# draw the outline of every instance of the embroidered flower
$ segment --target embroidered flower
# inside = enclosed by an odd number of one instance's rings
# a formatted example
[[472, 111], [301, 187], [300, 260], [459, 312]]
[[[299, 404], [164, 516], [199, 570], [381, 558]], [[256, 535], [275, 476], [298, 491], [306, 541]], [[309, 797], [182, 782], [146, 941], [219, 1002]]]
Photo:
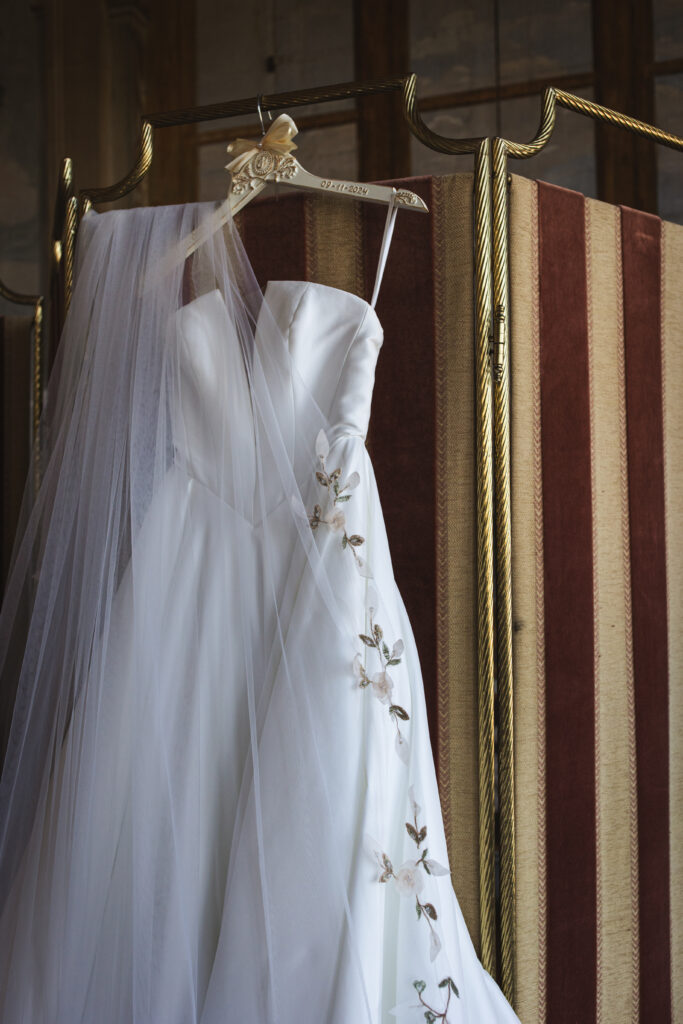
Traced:
[[327, 523], [334, 532], [344, 531], [346, 524], [346, 518], [343, 510], [339, 509], [335, 509], [332, 513], [326, 520]]
[[373, 693], [382, 704], [391, 704], [391, 695], [394, 687], [394, 683], [386, 670], [374, 674], [371, 682]]
[[396, 887], [402, 896], [417, 896], [423, 891], [425, 882], [424, 875], [414, 861], [406, 861], [397, 871], [395, 874]]

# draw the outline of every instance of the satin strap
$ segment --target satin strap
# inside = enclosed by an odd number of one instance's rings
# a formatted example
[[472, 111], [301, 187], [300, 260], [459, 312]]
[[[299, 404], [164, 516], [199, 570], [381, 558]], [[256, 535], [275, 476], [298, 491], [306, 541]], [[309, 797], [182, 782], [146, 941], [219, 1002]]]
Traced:
[[387, 260], [389, 250], [393, 234], [396, 217], [398, 210], [396, 203], [396, 189], [392, 189], [392, 196], [390, 201], [381, 245], [375, 282], [371, 302], [371, 306], [375, 308]]

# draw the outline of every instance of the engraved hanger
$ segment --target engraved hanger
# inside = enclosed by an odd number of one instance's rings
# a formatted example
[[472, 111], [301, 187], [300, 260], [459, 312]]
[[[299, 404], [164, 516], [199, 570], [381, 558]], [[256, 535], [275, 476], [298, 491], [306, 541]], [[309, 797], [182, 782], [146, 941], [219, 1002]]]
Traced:
[[429, 208], [416, 193], [406, 189], [397, 190], [389, 186], [352, 182], [317, 176], [307, 171], [291, 153], [297, 148], [293, 139], [299, 132], [293, 120], [288, 114], [281, 114], [264, 130], [260, 93], [257, 99], [257, 109], [263, 134], [260, 140], [238, 138], [226, 147], [233, 159], [225, 166], [232, 176], [228, 197], [214, 213], [184, 240], [187, 257], [234, 215], [242, 209], [270, 183], [299, 188], [427, 213]]

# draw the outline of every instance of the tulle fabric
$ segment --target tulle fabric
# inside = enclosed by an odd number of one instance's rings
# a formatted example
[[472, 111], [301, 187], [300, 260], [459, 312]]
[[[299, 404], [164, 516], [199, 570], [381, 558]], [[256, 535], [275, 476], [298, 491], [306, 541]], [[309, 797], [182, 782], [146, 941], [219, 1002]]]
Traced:
[[[0, 622], [0, 672], [17, 697], [0, 787], [0, 1020], [15, 1024], [169, 1024], [327, 1021], [335, 1024], [424, 1019], [423, 999], [444, 1010], [448, 1021], [516, 1020], [475, 956], [450, 884], [415, 644], [393, 578], [376, 486], [362, 437], [346, 434], [325, 416], [292, 360], [285, 331], [264, 302], [233, 224], [208, 239], [188, 262], [171, 256], [215, 207], [213, 203], [85, 215], [79, 230], [75, 291], [52, 375], [43, 426], [45, 476], [35, 503], [26, 503]], [[376, 654], [363, 639], [380, 622], [390, 649], [400, 637], [391, 695], [407, 718], [393, 712], [368, 659]], [[423, 871], [437, 919], [415, 909], [429, 897], [399, 866], [422, 855], [405, 823], [421, 828], [427, 815], [433, 874]], [[334, 491], [320, 481], [337, 467], [345, 505], [329, 503]], [[387, 853], [394, 873], [380, 882]], [[313, 528], [316, 504], [326, 522]], [[344, 507], [345, 527], [333, 514]]]

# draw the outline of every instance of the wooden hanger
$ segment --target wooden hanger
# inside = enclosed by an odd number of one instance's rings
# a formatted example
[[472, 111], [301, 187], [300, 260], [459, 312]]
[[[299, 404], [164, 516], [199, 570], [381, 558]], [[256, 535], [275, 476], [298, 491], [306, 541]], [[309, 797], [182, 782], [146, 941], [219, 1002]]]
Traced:
[[[258, 140], [238, 138], [227, 147], [233, 158], [226, 166], [232, 177], [228, 197], [214, 213], [188, 236], [182, 243], [188, 256], [271, 183], [388, 205], [393, 204], [404, 209], [428, 213], [428, 207], [416, 193], [403, 189], [397, 190], [389, 186], [353, 182], [319, 177], [307, 171], [291, 153], [296, 147], [293, 141], [298, 132], [295, 122], [288, 114], [280, 114]], [[264, 127], [259, 101], [258, 111], [263, 131]]]

